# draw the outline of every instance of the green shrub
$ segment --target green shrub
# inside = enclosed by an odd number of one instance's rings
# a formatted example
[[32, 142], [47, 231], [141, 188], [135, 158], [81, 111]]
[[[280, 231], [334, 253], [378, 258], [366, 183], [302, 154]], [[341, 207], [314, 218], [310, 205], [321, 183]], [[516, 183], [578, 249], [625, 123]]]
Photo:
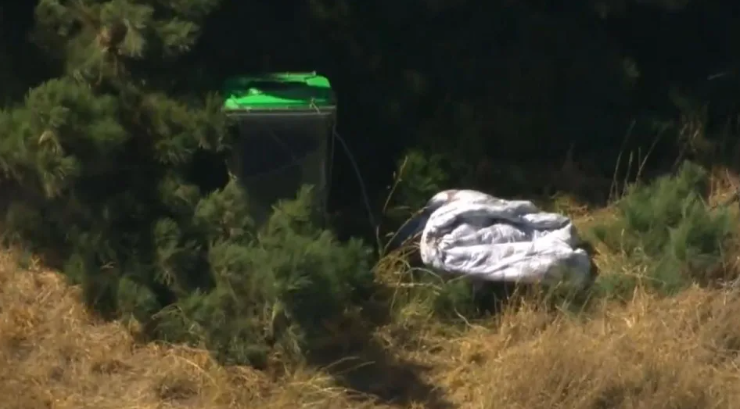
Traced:
[[266, 225], [257, 231], [248, 229], [248, 214], [246, 197], [236, 201], [241, 190], [233, 181], [222, 190], [212, 194], [200, 202], [195, 213], [195, 224], [203, 227], [210, 239], [207, 248], [208, 261], [215, 280], [215, 287], [204, 293], [194, 293], [181, 299], [159, 320], [158, 329], [162, 338], [179, 341], [197, 341], [205, 339], [208, 346], [227, 361], [260, 365], [274, 343], [295, 359], [303, 358], [305, 349], [325, 336], [325, 323], [341, 319], [348, 310], [356, 306], [362, 292], [370, 289], [373, 284], [369, 249], [356, 239], [342, 244], [329, 232], [315, 227], [311, 222], [311, 189], [303, 188], [294, 201], [284, 201], [277, 206]]
[[646, 271], [635, 276], [625, 276], [606, 274], [599, 278], [597, 287], [606, 292], [627, 293], [641, 281], [649, 287], [665, 293], [672, 293], [692, 283], [707, 284], [715, 278], [715, 273], [722, 263], [723, 251], [728, 240], [734, 233], [736, 220], [725, 206], [713, 209], [706, 204], [708, 189], [708, 176], [705, 170], [691, 163], [685, 163], [675, 177], [663, 177], [648, 185], [635, 185], [616, 205], [618, 216], [616, 220], [594, 226], [591, 235], [606, 245], [611, 251], [624, 253], [629, 259], [629, 266], [622, 266], [627, 270]]

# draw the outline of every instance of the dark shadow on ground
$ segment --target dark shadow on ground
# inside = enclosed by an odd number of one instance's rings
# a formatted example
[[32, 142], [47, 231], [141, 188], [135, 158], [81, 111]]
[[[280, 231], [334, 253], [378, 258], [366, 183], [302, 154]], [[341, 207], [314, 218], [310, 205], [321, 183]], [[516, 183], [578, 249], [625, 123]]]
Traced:
[[[403, 407], [407, 407], [413, 403], [421, 404], [430, 409], [446, 409], [455, 407], [445, 396], [445, 391], [424, 379], [431, 367], [402, 357], [399, 348], [403, 348], [404, 341], [395, 346], [388, 346], [377, 334], [377, 329], [391, 321], [391, 315], [389, 309], [390, 302], [383, 296], [366, 301], [361, 315], [334, 328], [332, 332], [338, 333], [345, 341], [331, 340], [329, 345], [320, 349], [316, 349], [308, 356], [309, 364], [323, 369], [334, 378], [338, 386], [354, 391], [358, 400], [371, 400], [376, 403]], [[379, 283], [374, 294], [389, 294], [389, 289]]]
[[381, 403], [405, 407], [413, 403], [423, 403], [425, 408], [434, 409], [446, 409], [455, 407], [446, 398], [443, 390], [425, 381], [421, 376], [431, 368], [420, 364], [399, 359], [372, 338], [368, 338], [370, 341], [363, 345], [354, 345], [354, 350], [344, 351], [338, 349], [333, 351], [322, 351], [312, 356], [311, 363], [325, 368], [335, 379], [338, 385], [358, 393], [358, 399], [371, 399]]

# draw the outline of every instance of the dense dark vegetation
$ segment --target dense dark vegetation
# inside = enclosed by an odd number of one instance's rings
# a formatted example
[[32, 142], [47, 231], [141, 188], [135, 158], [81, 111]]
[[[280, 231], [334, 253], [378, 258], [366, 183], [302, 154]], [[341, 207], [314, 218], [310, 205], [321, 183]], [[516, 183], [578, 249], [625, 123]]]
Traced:
[[[82, 285], [87, 302], [107, 317], [134, 317], [144, 323], [151, 337], [177, 342], [204, 342], [224, 361], [262, 365], [274, 351], [298, 359], [326, 344], [327, 328], [339, 322], [374, 320], [387, 292], [378, 282], [374, 241], [344, 240], [345, 235], [374, 239], [366, 224], [347, 222], [365, 213], [351, 165], [343, 154], [335, 157], [332, 209], [342, 221], [341, 237], [310, 222], [311, 189], [298, 191], [296, 200], [281, 203], [265, 226], [252, 224], [245, 192], [222, 169], [233, 143], [217, 92], [224, 77], [251, 72], [317, 70], [331, 79], [340, 98], [339, 129], [357, 158], [374, 208], [380, 214], [395, 172], [398, 188], [384, 214], [390, 228], [437, 189], [456, 186], [485, 189], [503, 196], [543, 197], [563, 191], [586, 201], [606, 201], [624, 183], [677, 170], [686, 159], [705, 166], [737, 161], [736, 51], [740, 37], [740, 6], [730, 2], [670, 1], [430, 1], [408, 2], [175, 0], [150, 2], [127, 0], [41, 0], [0, 7], [0, 165], [3, 193], [3, 232], [8, 241], [25, 245], [57, 262], [72, 281]], [[730, 215], [710, 213], [703, 204], [704, 170], [685, 164], [678, 178], [634, 188], [617, 224], [595, 227], [594, 238], [614, 247], [612, 230], [633, 232], [628, 250], [651, 262], [664, 290], [676, 289], [720, 264], [719, 248], [730, 238]], [[438, 310], [461, 309], [468, 293], [457, 285], [431, 297]], [[214, 188], [212, 180], [228, 181]]]

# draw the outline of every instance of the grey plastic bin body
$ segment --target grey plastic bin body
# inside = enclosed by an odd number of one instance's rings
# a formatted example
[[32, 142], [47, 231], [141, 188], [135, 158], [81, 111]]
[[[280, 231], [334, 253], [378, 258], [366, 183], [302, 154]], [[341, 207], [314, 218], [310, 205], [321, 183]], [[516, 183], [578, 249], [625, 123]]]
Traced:
[[316, 196], [316, 218], [322, 219], [326, 212], [330, 166], [329, 157], [331, 134], [334, 122], [334, 110], [328, 110], [321, 113], [311, 112], [254, 112], [230, 115], [235, 121], [234, 127], [238, 134], [235, 157], [233, 161], [232, 170], [246, 190], [251, 210], [256, 222], [261, 223], [269, 216], [272, 206], [282, 199], [293, 199], [302, 185], [311, 185]]

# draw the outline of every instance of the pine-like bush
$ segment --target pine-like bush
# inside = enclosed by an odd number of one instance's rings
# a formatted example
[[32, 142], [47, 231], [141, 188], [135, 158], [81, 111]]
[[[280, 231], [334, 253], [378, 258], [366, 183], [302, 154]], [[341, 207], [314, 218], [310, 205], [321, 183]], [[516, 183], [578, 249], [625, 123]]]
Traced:
[[239, 225], [236, 220], [248, 220], [247, 201], [240, 197], [242, 190], [235, 182], [201, 200], [195, 213], [194, 223], [207, 237], [207, 259], [216, 284], [207, 291], [189, 294], [167, 309], [157, 324], [160, 337], [174, 341], [197, 341], [205, 338], [221, 357], [232, 362], [260, 364], [271, 345], [276, 345], [296, 359], [302, 357], [305, 349], [325, 335], [324, 325], [339, 319], [359, 301], [356, 297], [373, 285], [368, 249], [361, 242], [352, 240], [345, 244], [338, 243], [330, 232], [315, 227], [311, 222], [311, 189], [303, 188], [294, 201], [284, 201], [278, 206], [265, 226], [258, 230], [249, 229], [248, 222]]
[[[623, 252], [635, 266], [647, 267], [644, 282], [649, 286], [668, 293], [674, 292], [693, 282], [704, 284], [718, 278], [716, 274], [721, 265], [728, 240], [735, 234], [736, 220], [727, 207], [710, 208], [706, 201], [708, 190], [708, 174], [703, 168], [686, 162], [674, 177], [662, 177], [650, 185], [635, 185], [623, 199], [617, 203], [618, 217], [614, 220], [594, 227], [592, 232], [595, 238], [602, 242], [614, 252]], [[636, 283], [637, 277], [624, 277], [606, 273], [600, 284], [614, 290], [621, 286], [626, 291]]]

